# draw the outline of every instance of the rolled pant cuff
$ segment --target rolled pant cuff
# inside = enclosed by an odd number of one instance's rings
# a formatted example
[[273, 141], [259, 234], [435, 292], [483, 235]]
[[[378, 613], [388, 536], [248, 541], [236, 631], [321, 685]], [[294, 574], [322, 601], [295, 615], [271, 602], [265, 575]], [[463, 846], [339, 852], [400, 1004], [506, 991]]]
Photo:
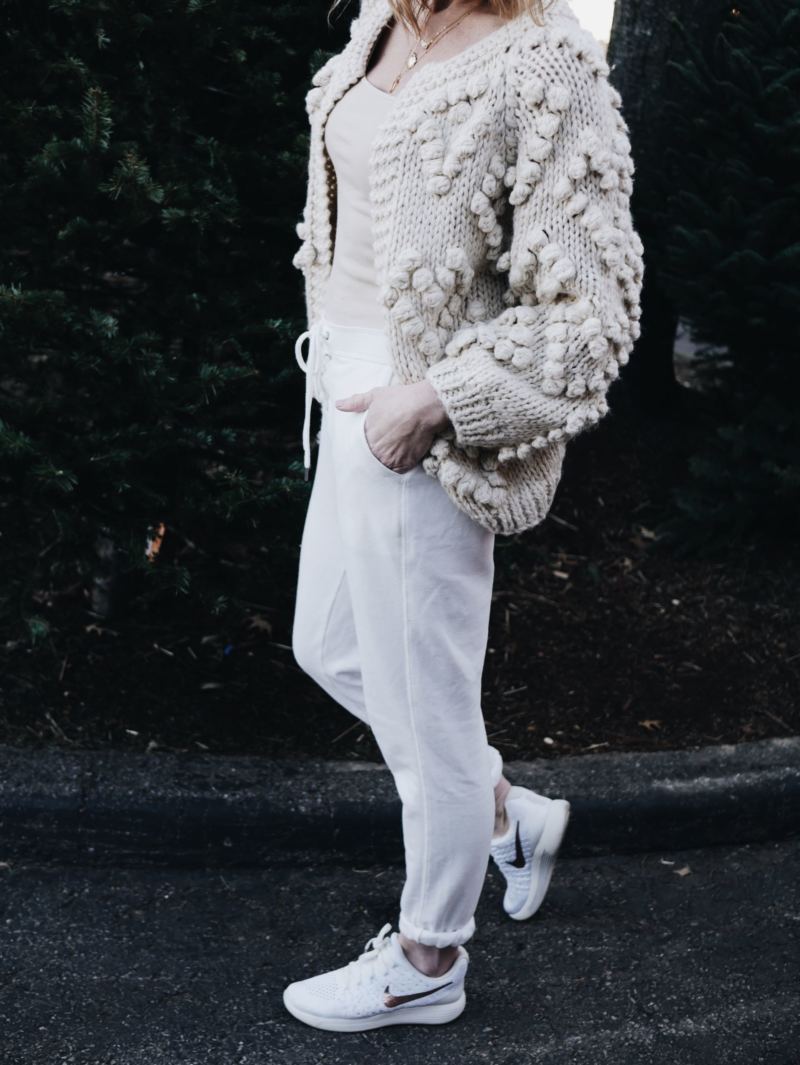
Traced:
[[435, 932], [421, 927], [412, 923], [401, 913], [399, 920], [399, 932], [407, 938], [421, 944], [440, 948], [462, 944], [471, 938], [475, 931], [475, 922], [474, 917], [459, 929], [443, 932]]

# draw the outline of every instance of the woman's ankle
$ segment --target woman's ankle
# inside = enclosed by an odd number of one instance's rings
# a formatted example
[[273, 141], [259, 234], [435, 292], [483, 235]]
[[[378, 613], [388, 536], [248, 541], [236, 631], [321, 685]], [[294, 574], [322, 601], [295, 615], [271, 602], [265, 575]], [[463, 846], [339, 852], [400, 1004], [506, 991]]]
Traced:
[[437, 977], [445, 974], [452, 966], [458, 956], [458, 946], [450, 946], [438, 948], [419, 943], [408, 938], [400, 932], [399, 941], [407, 958], [412, 965], [426, 976]]

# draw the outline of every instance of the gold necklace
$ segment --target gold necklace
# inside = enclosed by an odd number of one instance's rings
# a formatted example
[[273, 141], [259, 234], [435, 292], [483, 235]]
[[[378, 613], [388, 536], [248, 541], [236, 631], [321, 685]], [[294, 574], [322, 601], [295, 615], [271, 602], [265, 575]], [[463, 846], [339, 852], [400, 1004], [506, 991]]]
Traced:
[[456, 19], [446, 25], [429, 39], [425, 39], [422, 35], [417, 36], [415, 43], [409, 53], [400, 72], [398, 73], [388, 91], [392, 94], [397, 87], [404, 73], [416, 65], [420, 57], [416, 51], [419, 47], [424, 55], [431, 48], [448, 32], [468, 16], [475, 8], [469, 8]]

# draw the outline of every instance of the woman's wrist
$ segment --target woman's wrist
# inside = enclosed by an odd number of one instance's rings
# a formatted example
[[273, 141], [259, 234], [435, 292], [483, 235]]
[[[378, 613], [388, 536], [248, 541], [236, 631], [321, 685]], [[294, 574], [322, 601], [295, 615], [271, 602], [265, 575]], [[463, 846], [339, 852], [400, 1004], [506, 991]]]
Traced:
[[421, 425], [429, 431], [440, 432], [450, 425], [450, 419], [436, 390], [429, 380], [426, 379], [406, 387], [416, 390], [418, 402], [418, 415]]

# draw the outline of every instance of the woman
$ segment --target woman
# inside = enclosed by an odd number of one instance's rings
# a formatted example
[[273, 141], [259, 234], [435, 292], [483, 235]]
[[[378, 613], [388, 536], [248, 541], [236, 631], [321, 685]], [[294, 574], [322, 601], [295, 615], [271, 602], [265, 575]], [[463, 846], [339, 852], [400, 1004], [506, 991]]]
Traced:
[[292, 983], [283, 996], [294, 1016], [321, 1029], [354, 1031], [401, 1023], [443, 1024], [463, 1012], [469, 939], [490, 853], [508, 881], [503, 907], [515, 919], [529, 918], [542, 902], [568, 817], [568, 804], [507, 783], [498, 751], [488, 745], [480, 702], [492, 588], [494, 536], [532, 528], [545, 518], [555, 493], [567, 441], [607, 413], [605, 394], [637, 338], [643, 247], [630, 221], [633, 162], [617, 95], [598, 42], [580, 27], [565, 0], [541, 8], [540, 0], [363, 0], [347, 46], [317, 72], [306, 100], [311, 125], [308, 192], [294, 264], [304, 272], [308, 329], [298, 340], [296, 355], [306, 374], [305, 466], [310, 467], [309, 417], [313, 398], [322, 405], [319, 452], [301, 549], [293, 644], [296, 660], [327, 692], [371, 727], [401, 797], [406, 866], [397, 934], [386, 924], [358, 958], [341, 968]]

